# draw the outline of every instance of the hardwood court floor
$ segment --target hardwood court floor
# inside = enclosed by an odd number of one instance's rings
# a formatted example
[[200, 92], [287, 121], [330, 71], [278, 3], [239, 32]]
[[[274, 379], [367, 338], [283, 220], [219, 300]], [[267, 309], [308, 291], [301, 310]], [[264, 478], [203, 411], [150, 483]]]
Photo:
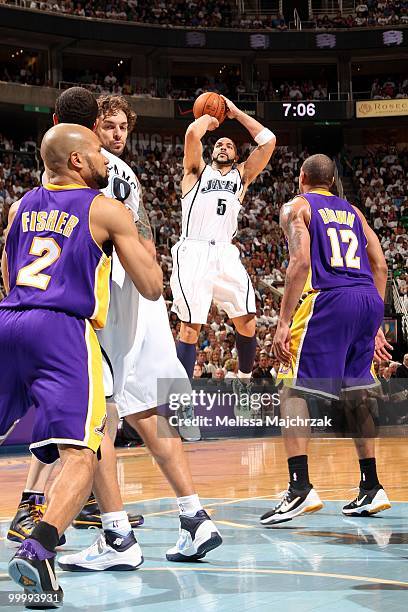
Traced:
[[[129, 573], [75, 574], [60, 572], [58, 576], [65, 591], [64, 612], [76, 610], [98, 611], [119, 610], [125, 612], [136, 609], [146, 612], [185, 610], [211, 612], [243, 610], [267, 611], [276, 606], [290, 612], [367, 610], [396, 612], [408, 609], [408, 502], [408, 452], [405, 439], [390, 438], [377, 440], [377, 459], [380, 478], [393, 504], [390, 510], [370, 518], [346, 518], [341, 515], [342, 500], [350, 500], [355, 496], [359, 478], [358, 465], [351, 440], [312, 440], [310, 448], [310, 471], [312, 481], [326, 504], [318, 514], [301, 517], [272, 529], [261, 528], [258, 521], [259, 515], [272, 506], [278, 495], [287, 485], [286, 463], [280, 438], [209, 441], [186, 445], [198, 491], [223, 535], [224, 544], [199, 563], [171, 564], [164, 559], [165, 551], [177, 539], [178, 519], [172, 494], [154, 462], [144, 449], [118, 451], [119, 476], [126, 507], [145, 514], [145, 525], [136, 532], [144, 553], [145, 563], [138, 571]], [[5, 457], [0, 457], [0, 515], [0, 611], [11, 609], [2, 605], [4, 594], [15, 588], [6, 575], [8, 560], [13, 552], [5, 547], [4, 535], [23, 486], [28, 463], [28, 456]], [[77, 531], [71, 528], [67, 533], [66, 553], [88, 546], [95, 538], [94, 531]]]

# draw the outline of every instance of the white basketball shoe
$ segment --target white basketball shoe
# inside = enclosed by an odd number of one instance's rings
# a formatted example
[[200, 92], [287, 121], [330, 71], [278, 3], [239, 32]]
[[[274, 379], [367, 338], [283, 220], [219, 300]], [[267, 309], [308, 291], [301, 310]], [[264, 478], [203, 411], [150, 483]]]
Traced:
[[64, 555], [58, 559], [58, 564], [63, 570], [70, 571], [84, 572], [89, 571], [127, 571], [134, 570], [143, 563], [143, 555], [132, 530], [128, 535], [124, 536], [108, 530], [102, 533], [92, 545], [78, 553], [69, 555]]

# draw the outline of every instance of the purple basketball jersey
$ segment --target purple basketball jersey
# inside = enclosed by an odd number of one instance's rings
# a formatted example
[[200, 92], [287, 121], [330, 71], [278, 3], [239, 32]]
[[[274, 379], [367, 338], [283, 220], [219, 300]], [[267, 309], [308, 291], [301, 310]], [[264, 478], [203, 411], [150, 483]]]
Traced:
[[109, 300], [110, 258], [106, 256], [92, 237], [89, 225], [90, 206], [95, 198], [101, 195], [99, 191], [76, 185], [59, 186], [48, 185], [31, 190], [23, 197], [7, 237], [6, 250], [9, 274], [10, 293], [0, 304], [4, 308], [47, 308], [60, 311], [90, 320], [95, 328], [101, 328], [105, 324]]
[[323, 190], [318, 190], [301, 195], [310, 203], [311, 217], [309, 228], [310, 240], [311, 273], [304, 291], [327, 290], [345, 287], [374, 287], [373, 278], [366, 250], [367, 241], [360, 218], [353, 207], [346, 201]]

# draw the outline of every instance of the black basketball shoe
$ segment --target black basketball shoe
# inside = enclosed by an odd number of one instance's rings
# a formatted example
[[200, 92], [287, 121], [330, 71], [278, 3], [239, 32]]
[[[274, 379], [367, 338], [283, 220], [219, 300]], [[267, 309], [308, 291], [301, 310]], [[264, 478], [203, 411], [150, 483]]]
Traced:
[[314, 513], [322, 508], [323, 504], [313, 486], [306, 490], [297, 490], [289, 486], [287, 491], [283, 495], [281, 499], [275, 507], [261, 516], [260, 521], [262, 525], [273, 525], [289, 521], [298, 516], [307, 513]]
[[[17, 511], [10, 525], [7, 535], [7, 544], [12, 546], [20, 544], [27, 538], [30, 536], [32, 531], [36, 525], [42, 518], [46, 510], [46, 503], [44, 495], [33, 494], [25, 501], [20, 503], [17, 509]], [[66, 540], [65, 536], [62, 535], [59, 542], [59, 546], [65, 544]]]
[[380, 484], [370, 490], [365, 490], [360, 487], [358, 496], [352, 501], [344, 506], [343, 507], [342, 512], [347, 516], [369, 516], [384, 510], [391, 508], [390, 502], [382, 486]]
[[55, 575], [54, 564], [55, 554], [47, 552], [36, 540], [30, 539], [26, 539], [21, 545], [15, 555], [9, 563], [8, 570], [9, 575], [15, 583], [24, 588], [24, 592], [28, 595], [33, 595], [32, 600], [28, 599], [25, 604], [28, 609], [52, 609], [60, 607], [63, 602], [63, 591], [59, 586]]
[[[72, 524], [74, 528], [79, 529], [97, 528], [102, 529], [102, 523], [100, 510], [95, 498], [92, 494], [81, 511], [74, 520]], [[144, 522], [144, 517], [141, 515], [134, 515], [128, 514], [129, 521], [132, 528], [140, 527]]]

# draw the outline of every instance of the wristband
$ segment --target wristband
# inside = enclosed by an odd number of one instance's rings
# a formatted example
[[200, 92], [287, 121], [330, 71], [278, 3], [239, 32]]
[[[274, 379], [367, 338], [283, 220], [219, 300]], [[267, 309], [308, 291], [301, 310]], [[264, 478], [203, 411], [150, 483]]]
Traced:
[[267, 128], [263, 128], [254, 138], [255, 142], [260, 146], [261, 146], [267, 143], [274, 138], [276, 138], [274, 133], [270, 130]]

